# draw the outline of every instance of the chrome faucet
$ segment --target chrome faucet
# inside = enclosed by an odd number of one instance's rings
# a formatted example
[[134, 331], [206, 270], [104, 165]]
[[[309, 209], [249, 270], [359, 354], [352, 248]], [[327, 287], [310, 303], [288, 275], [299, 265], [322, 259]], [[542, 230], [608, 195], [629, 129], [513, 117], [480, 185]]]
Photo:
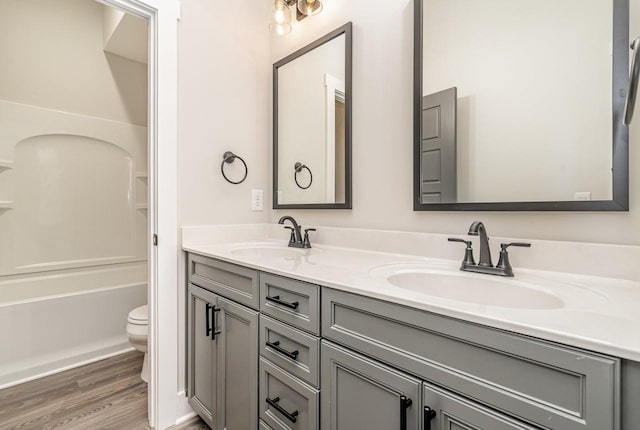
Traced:
[[472, 223], [469, 229], [468, 235], [473, 236], [479, 236], [480, 244], [480, 259], [478, 264], [475, 263], [471, 241], [455, 238], [449, 238], [449, 242], [460, 242], [466, 244], [464, 259], [460, 268], [463, 271], [509, 277], [513, 277], [514, 273], [509, 259], [508, 248], [512, 246], [517, 247], [531, 247], [530, 243], [518, 242], [501, 244], [500, 258], [498, 264], [494, 267], [492, 261], [489, 244], [489, 238], [484, 224], [479, 221]]
[[293, 217], [289, 216], [282, 216], [278, 222], [278, 224], [283, 224], [287, 221], [290, 221], [293, 227], [285, 226], [285, 228], [291, 230], [290, 238], [288, 246], [291, 247], [308, 249], [311, 248], [311, 245], [309, 237], [309, 232], [315, 231], [317, 230], [312, 228], [304, 229], [304, 239], [301, 231], [303, 227], [299, 225]]

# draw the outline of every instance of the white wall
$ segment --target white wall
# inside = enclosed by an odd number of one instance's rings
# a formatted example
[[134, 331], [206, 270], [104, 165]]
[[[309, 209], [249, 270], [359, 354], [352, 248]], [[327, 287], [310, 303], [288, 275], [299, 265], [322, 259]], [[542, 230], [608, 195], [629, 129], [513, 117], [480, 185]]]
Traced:
[[[383, 7], [372, 6], [371, 2], [364, 0], [325, 0], [323, 13], [295, 24], [292, 32], [284, 37], [271, 36], [271, 62], [275, 61], [349, 21], [354, 22], [353, 179], [353, 211], [302, 210], [272, 211], [271, 220], [275, 221], [285, 213], [295, 216], [302, 224], [345, 226], [441, 233], [464, 233], [472, 221], [480, 219], [486, 222], [490, 234], [495, 236], [611, 243], [640, 244], [640, 151], [637, 144], [640, 140], [640, 120], [632, 126], [631, 141], [631, 211], [627, 213], [490, 213], [432, 212], [420, 213], [412, 211], [412, 162], [413, 2], [409, 0], [386, 2]], [[632, 13], [636, 24], [640, 13], [637, 5], [632, 5]], [[526, 178], [509, 178], [519, 181], [526, 187]], [[640, 30], [635, 24], [635, 35]]]
[[[243, 0], [221, 3], [208, 0], [184, 0], [182, 4], [182, 12], [179, 24], [179, 133], [180, 156], [179, 161], [179, 218], [181, 225], [191, 225], [262, 222], [267, 219], [267, 212], [250, 212], [250, 189], [265, 189], [265, 209], [271, 204], [271, 192], [267, 189], [269, 185], [270, 159], [269, 135], [270, 131], [270, 86], [271, 70], [269, 59], [268, 1]], [[220, 172], [223, 153], [229, 150], [244, 158], [249, 168], [247, 180], [239, 185], [231, 185], [224, 180]], [[242, 174], [241, 163], [239, 161], [224, 167], [231, 179], [240, 179]]]
[[103, 5], [95, 1], [81, 0], [0, 0], [0, 26], [2, 33], [0, 40], [0, 56], [4, 65], [0, 70], [0, 95], [5, 100], [140, 125], [147, 125], [147, 69], [146, 65], [103, 52]]
[[[458, 202], [532, 201], [573, 201], [576, 192], [591, 192], [594, 200], [612, 199], [611, 103], [613, 2], [597, 0], [565, 0], [553, 2], [516, 2], [509, 0], [426, 0], [424, 14], [423, 96], [454, 87], [458, 88], [457, 143], [458, 175]], [[516, 178], [527, 178], [525, 186]]]

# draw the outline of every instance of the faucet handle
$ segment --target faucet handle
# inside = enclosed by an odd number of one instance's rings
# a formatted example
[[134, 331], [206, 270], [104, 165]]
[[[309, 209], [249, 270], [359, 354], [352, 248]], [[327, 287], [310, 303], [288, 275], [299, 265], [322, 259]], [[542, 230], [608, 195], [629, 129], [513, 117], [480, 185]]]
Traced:
[[524, 247], [528, 248], [531, 247], [531, 243], [517, 242], [512, 243], [502, 243], [501, 246], [500, 256], [498, 264], [497, 263], [496, 268], [502, 270], [505, 274], [507, 276], [513, 277], [514, 275], [513, 269], [510, 262], [508, 251], [507, 249], [512, 246], [515, 247]]
[[501, 250], [502, 250], [506, 251], [508, 247], [512, 247], [510, 246], [517, 247], [527, 247], [527, 248], [531, 247], [531, 244], [530, 243], [518, 242], [515, 242], [506, 244], [505, 243], [501, 244]]
[[476, 263], [473, 254], [472, 241], [456, 238], [448, 238], [448, 242], [454, 242], [463, 243], [466, 245], [465, 254], [462, 264], [462, 268], [476, 265]]
[[309, 236], [309, 232], [313, 232], [318, 231], [314, 228], [310, 228], [308, 229], [304, 229], [305, 234], [304, 235], [303, 244], [303, 248], [311, 248], [311, 246]]
[[458, 238], [448, 238], [449, 243], [450, 242], [455, 242], [464, 243], [468, 246], [466, 247], [472, 247], [472, 241]]

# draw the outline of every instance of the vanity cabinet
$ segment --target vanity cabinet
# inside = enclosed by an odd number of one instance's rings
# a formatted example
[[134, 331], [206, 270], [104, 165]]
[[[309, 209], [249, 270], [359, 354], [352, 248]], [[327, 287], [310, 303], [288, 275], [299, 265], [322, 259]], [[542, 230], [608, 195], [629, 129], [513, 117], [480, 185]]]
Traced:
[[216, 370], [217, 364], [216, 344], [211, 337], [211, 321], [212, 307], [218, 305], [218, 297], [212, 293], [190, 284], [188, 285], [187, 336], [188, 351], [187, 355], [188, 365], [188, 398], [191, 406], [209, 425], [213, 427], [215, 408], [216, 410], [214, 388], [216, 384], [217, 374]]
[[188, 367], [188, 402], [212, 429], [243, 430], [256, 427], [257, 415], [258, 364], [257, 359], [259, 313], [253, 310], [205, 290], [193, 284], [189, 284], [187, 357]]
[[536, 428], [523, 423], [442, 389], [427, 383], [423, 383], [423, 410], [424, 430], [436, 429], [511, 430], [539, 430]]
[[187, 394], [193, 409], [215, 430], [353, 430], [357, 429], [380, 430], [636, 430], [640, 413], [635, 405], [640, 395], [640, 365], [617, 358], [483, 326], [429, 312], [251, 269], [201, 256], [189, 255], [187, 327]]
[[420, 380], [331, 343], [323, 340], [321, 353], [323, 394], [321, 412], [321, 430], [347, 430], [352, 429], [385, 430], [395, 429], [404, 430], [416, 430], [420, 428], [421, 393], [422, 385]]
[[332, 289], [324, 288], [322, 292], [322, 332], [324, 337], [458, 394], [525, 422], [538, 426], [555, 430], [618, 430], [620, 426], [620, 378], [621, 364], [619, 359], [505, 332], [399, 305]]

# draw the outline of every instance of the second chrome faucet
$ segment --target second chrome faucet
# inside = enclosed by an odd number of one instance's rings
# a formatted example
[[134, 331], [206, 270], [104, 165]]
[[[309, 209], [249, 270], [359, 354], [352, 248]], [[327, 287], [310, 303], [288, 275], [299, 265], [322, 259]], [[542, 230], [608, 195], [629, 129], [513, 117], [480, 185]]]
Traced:
[[481, 221], [476, 221], [470, 225], [468, 235], [473, 236], [478, 236], [480, 243], [480, 251], [479, 262], [476, 264], [473, 253], [472, 241], [456, 238], [449, 238], [449, 242], [457, 242], [464, 243], [466, 246], [464, 258], [460, 268], [463, 271], [501, 276], [510, 277], [515, 276], [509, 258], [508, 247], [531, 247], [530, 243], [519, 242], [505, 243], [501, 244], [500, 258], [497, 265], [493, 266], [489, 244], [489, 238], [485, 226]]

